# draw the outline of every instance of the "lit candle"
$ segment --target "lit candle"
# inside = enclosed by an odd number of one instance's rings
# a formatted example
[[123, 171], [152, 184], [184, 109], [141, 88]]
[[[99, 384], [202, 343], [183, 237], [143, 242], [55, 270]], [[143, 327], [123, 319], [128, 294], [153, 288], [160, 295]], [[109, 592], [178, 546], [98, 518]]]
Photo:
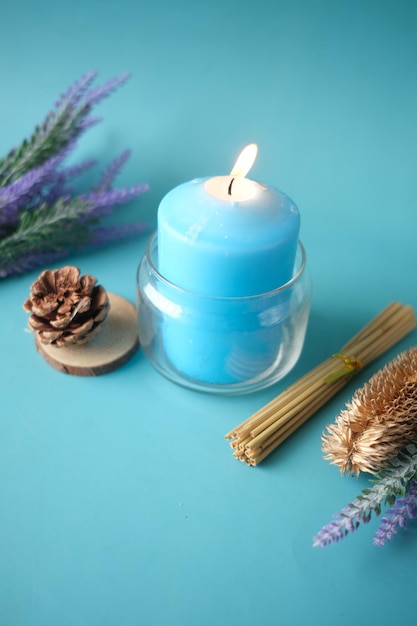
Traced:
[[245, 178], [256, 157], [257, 146], [252, 144], [244, 149], [229, 175], [194, 180], [176, 187], [163, 198], [158, 210], [158, 271], [167, 280], [185, 291], [178, 293], [175, 311], [164, 323], [163, 338], [164, 350], [171, 364], [180, 374], [194, 380], [218, 385], [238, 383], [261, 374], [276, 361], [281, 339], [276, 322], [280, 315], [285, 318], [286, 304], [275, 305], [268, 311], [263, 311], [257, 302], [250, 316], [240, 304], [240, 298], [260, 295], [277, 289], [289, 281], [293, 275], [300, 223], [299, 211], [294, 203], [287, 195], [272, 187]]
[[260, 294], [275, 289], [288, 281], [292, 275], [300, 225], [299, 211], [293, 202], [288, 196], [274, 188], [245, 178], [256, 156], [257, 148], [254, 143], [243, 150], [229, 176], [221, 176], [205, 179], [196, 179], [181, 185], [169, 192], [161, 202], [158, 212], [158, 260], [160, 273], [173, 283], [185, 289], [212, 296], [244, 296]]

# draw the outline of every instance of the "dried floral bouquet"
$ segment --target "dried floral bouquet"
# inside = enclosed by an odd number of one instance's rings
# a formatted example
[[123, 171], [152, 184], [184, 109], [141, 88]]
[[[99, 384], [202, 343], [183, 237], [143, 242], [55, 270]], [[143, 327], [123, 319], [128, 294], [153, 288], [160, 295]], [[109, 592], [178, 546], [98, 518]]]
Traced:
[[376, 516], [380, 515], [384, 504], [390, 507], [385, 513], [373, 538], [374, 545], [382, 546], [396, 534], [399, 528], [405, 528], [408, 521], [417, 517], [417, 442], [411, 442], [396, 458], [391, 461], [389, 467], [378, 472], [370, 488], [366, 488], [350, 503], [334, 516], [334, 520], [325, 525], [315, 536], [313, 540], [314, 547], [324, 547], [330, 544], [341, 540], [347, 535], [370, 521], [372, 514]]
[[110, 213], [115, 205], [124, 203], [139, 195], [147, 189], [147, 185], [137, 185], [130, 188], [114, 189], [113, 182], [129, 156], [129, 151], [125, 151], [110, 164], [96, 185], [86, 193], [76, 194], [72, 185], [75, 178], [93, 166], [96, 161], [90, 160], [74, 166], [64, 167], [63, 163], [75, 146], [78, 139], [86, 130], [98, 122], [99, 118], [91, 116], [92, 109], [125, 82], [129, 74], [123, 74], [97, 87], [92, 86], [97, 72], [90, 72], [74, 83], [59, 99], [42, 124], [36, 127], [31, 137], [25, 140], [0, 161], [0, 278], [17, 275], [36, 267], [64, 257], [73, 250], [91, 246], [103, 245], [131, 234], [143, 231], [147, 226], [141, 223], [127, 224], [119, 226], [105, 226], [100, 224], [101, 218]]
[[382, 546], [396, 534], [399, 528], [406, 527], [408, 521], [417, 517], [417, 347], [405, 351], [379, 371], [360, 389], [356, 391], [351, 400], [322, 437], [325, 459], [338, 466], [342, 473], [358, 474], [366, 472], [374, 475], [370, 487], [365, 489], [316, 534], [313, 545], [322, 547], [340, 540], [364, 523], [368, 523], [373, 515], [378, 516], [386, 504], [389, 508], [385, 513], [373, 539], [375, 545]]

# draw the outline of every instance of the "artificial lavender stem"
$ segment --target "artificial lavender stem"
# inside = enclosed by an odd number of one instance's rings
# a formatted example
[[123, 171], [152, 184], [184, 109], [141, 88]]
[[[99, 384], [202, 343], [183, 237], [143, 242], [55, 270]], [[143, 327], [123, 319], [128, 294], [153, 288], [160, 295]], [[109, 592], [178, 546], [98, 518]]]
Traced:
[[0, 189], [0, 226], [6, 226], [11, 223], [15, 222], [18, 216], [18, 210], [23, 206], [28, 204], [31, 200], [39, 191], [41, 187], [49, 181], [57, 166], [61, 161], [63, 157], [61, 154], [50, 159], [42, 165], [33, 169], [14, 182]]
[[67, 255], [69, 251], [63, 248], [62, 250], [54, 252], [37, 252], [24, 255], [19, 258], [19, 259], [9, 263], [0, 263], [0, 278], [12, 277], [20, 275], [39, 267], [61, 259]]
[[[86, 90], [91, 84], [97, 75], [97, 71], [93, 70], [84, 75], [70, 86], [67, 91], [63, 93], [55, 104], [55, 108], [58, 109], [70, 102], [72, 106], [76, 106], [85, 93]], [[50, 114], [46, 117], [48, 118]]]
[[96, 88], [89, 90], [85, 95], [84, 102], [84, 106], [92, 107], [115, 91], [118, 87], [125, 83], [130, 76], [130, 73], [126, 72], [116, 77], [111, 79], [102, 85]]
[[90, 246], [102, 245], [144, 230], [145, 224], [104, 227], [97, 226], [101, 216], [109, 214], [116, 205], [125, 203], [147, 190], [147, 185], [137, 185], [131, 188], [111, 189], [114, 180], [125, 163], [130, 153], [126, 151], [114, 159], [105, 171], [99, 183], [87, 193], [77, 195], [71, 184], [74, 178], [84, 172], [95, 163], [91, 160], [62, 169], [61, 163], [74, 148], [79, 137], [100, 119], [91, 115], [92, 108], [112, 93], [128, 79], [128, 74], [121, 75], [96, 88], [90, 88], [97, 73], [89, 72], [76, 81], [58, 100], [41, 125], [36, 127], [32, 135], [0, 160], [0, 277], [19, 274], [56, 258], [61, 258], [74, 250]]
[[97, 163], [95, 159], [91, 159], [70, 167], [62, 169], [57, 172], [53, 182], [44, 189], [41, 200], [49, 206], [55, 203], [59, 198], [71, 196], [74, 192], [74, 190], [70, 185], [73, 179], [90, 169]]
[[115, 179], [126, 162], [131, 154], [131, 150], [126, 150], [117, 157], [112, 161], [105, 171], [97, 186], [92, 191], [97, 193], [106, 191], [110, 189]]
[[107, 245], [119, 241], [135, 234], [141, 234], [148, 228], [148, 224], [138, 223], [130, 223], [132, 224], [127, 224], [103, 227], [103, 226], [92, 228], [90, 231], [90, 237], [89, 245], [96, 247]]
[[372, 514], [379, 515], [384, 502], [392, 505], [397, 497], [405, 494], [411, 482], [417, 475], [417, 446], [413, 441], [395, 458], [391, 461], [391, 465], [380, 472], [370, 488], [364, 489], [358, 497], [338, 514], [333, 521], [323, 527], [313, 538], [313, 547], [322, 547], [340, 540], [350, 532], [357, 529], [361, 522], [368, 523]]
[[88, 217], [97, 217], [109, 214], [115, 205], [125, 203], [129, 201], [148, 190], [148, 185], [144, 184], [134, 186], [128, 189], [112, 189], [107, 191], [96, 193], [92, 192], [79, 197], [91, 206], [91, 208], [88, 212]]
[[373, 541], [375, 546], [382, 546], [396, 534], [399, 528], [405, 528], [408, 520], [417, 518], [417, 484], [412, 480], [407, 491], [404, 496], [397, 499], [393, 507], [388, 510], [382, 519]]

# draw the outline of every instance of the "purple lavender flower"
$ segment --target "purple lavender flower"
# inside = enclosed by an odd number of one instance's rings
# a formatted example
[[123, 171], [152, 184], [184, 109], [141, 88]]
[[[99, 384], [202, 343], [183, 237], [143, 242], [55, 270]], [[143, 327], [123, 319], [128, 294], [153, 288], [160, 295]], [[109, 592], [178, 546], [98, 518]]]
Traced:
[[324, 547], [329, 544], [340, 541], [342, 539], [350, 532], [354, 532], [359, 527], [361, 522], [367, 523], [371, 520], [371, 515], [360, 512], [352, 505], [348, 505], [339, 513], [334, 516], [335, 520], [331, 522], [323, 527], [313, 538], [313, 547]]
[[91, 159], [73, 166], [59, 170], [50, 184], [44, 188], [40, 199], [40, 203], [43, 202], [50, 206], [60, 198], [72, 195], [74, 191], [70, 184], [73, 179], [91, 169], [98, 161]]
[[92, 108], [102, 100], [113, 92], [126, 81], [129, 75], [125, 73], [108, 81], [101, 86], [87, 91], [96, 75], [96, 72], [90, 72], [74, 83], [58, 100], [53, 110], [48, 113], [42, 125], [37, 127], [32, 137], [18, 148], [11, 151], [5, 160], [0, 162], [0, 187], [14, 182], [24, 174], [43, 163], [66, 147], [73, 148], [74, 142], [80, 134], [98, 120], [88, 116]]
[[[71, 103], [73, 107], [80, 101], [86, 90], [91, 84], [97, 75], [97, 70], [92, 70], [84, 75], [79, 79], [74, 82], [67, 90], [67, 91], [62, 94], [59, 99], [55, 104], [55, 108], [58, 109], [64, 106], [68, 103]], [[50, 114], [46, 117], [49, 119]]]
[[125, 163], [131, 155], [131, 150], [126, 150], [113, 160], [105, 171], [103, 175], [98, 184], [94, 187], [93, 192], [103, 192], [108, 190], [111, 188], [114, 181], [117, 176]]
[[137, 185], [129, 188], [112, 189], [113, 182], [130, 155], [128, 150], [116, 157], [104, 172], [98, 184], [86, 193], [77, 195], [72, 184], [74, 178], [84, 172], [94, 164], [92, 160], [70, 167], [62, 168], [62, 162], [74, 148], [80, 135], [100, 119], [91, 115], [92, 108], [112, 93], [128, 79], [127, 73], [112, 79], [97, 88], [90, 88], [97, 72], [93, 71], [81, 77], [60, 97], [41, 125], [37, 127], [31, 137], [10, 151], [6, 157], [0, 160], [0, 277], [16, 275], [55, 259], [64, 257], [73, 250], [90, 245], [104, 245], [125, 236], [144, 231], [145, 224], [104, 227], [96, 226], [101, 217], [110, 213], [116, 205], [128, 202], [148, 189], [148, 185]]
[[110, 214], [113, 208], [117, 204], [122, 204], [127, 202], [148, 190], [148, 185], [143, 184], [134, 186], [128, 189], [113, 189], [106, 191], [95, 193], [93, 192], [80, 196], [81, 199], [89, 204], [91, 208], [86, 215], [89, 219], [93, 217], [95, 218]]
[[94, 116], [90, 116], [83, 119], [78, 122], [78, 127], [79, 133], [81, 133], [90, 128], [94, 126], [102, 121], [102, 117], [98, 116], [92, 117]]
[[382, 546], [394, 536], [400, 527], [405, 528], [409, 519], [415, 519], [417, 516], [417, 484], [413, 481], [411, 481], [407, 492], [404, 496], [397, 499], [393, 507], [388, 510], [382, 519], [373, 541], [374, 545], [378, 546]]
[[[354, 500], [337, 515], [333, 521], [323, 527], [313, 538], [313, 547], [324, 547], [343, 538], [349, 533], [357, 529], [361, 522], [368, 523], [372, 514], [380, 515], [382, 506], [386, 503], [392, 506], [398, 496], [404, 496], [417, 478], [417, 446], [415, 442], [411, 442], [395, 458], [391, 460], [390, 465], [379, 472], [376, 479], [372, 480], [372, 486], [363, 490]], [[396, 528], [400, 522], [408, 517], [415, 516], [417, 503], [417, 494], [414, 486], [410, 492], [410, 498], [405, 500], [404, 509], [402, 509], [402, 499], [398, 500], [402, 513], [395, 509], [395, 518], [393, 522], [389, 520], [383, 524], [382, 536], [377, 535], [377, 542], [383, 542], [385, 536], [392, 535], [392, 527]]]
[[102, 100], [107, 97], [127, 81], [130, 76], [130, 73], [126, 72], [117, 77], [111, 79], [99, 87], [92, 89], [85, 94], [85, 104], [90, 107], [96, 104]]
[[63, 157], [61, 154], [50, 159], [42, 165], [33, 169], [14, 182], [0, 189], [0, 228], [16, 221], [18, 217], [20, 208], [28, 203], [50, 179], [55, 170], [56, 166], [60, 163]]
[[0, 267], [0, 278], [3, 278], [17, 276], [37, 268], [38, 267], [60, 260], [69, 254], [69, 250], [65, 249], [57, 251], [44, 253], [40, 251], [24, 255], [12, 263], [8, 264], [2, 264]]
[[90, 229], [90, 236], [89, 245], [96, 247], [107, 245], [110, 243], [114, 243], [134, 234], [141, 234], [148, 228], [148, 224], [138, 223], [131, 224], [127, 224], [105, 227], [101, 226]]
[[81, 175], [91, 168], [97, 164], [97, 159], [90, 159], [82, 162], [78, 164], [61, 169], [58, 174], [63, 180], [69, 180]]

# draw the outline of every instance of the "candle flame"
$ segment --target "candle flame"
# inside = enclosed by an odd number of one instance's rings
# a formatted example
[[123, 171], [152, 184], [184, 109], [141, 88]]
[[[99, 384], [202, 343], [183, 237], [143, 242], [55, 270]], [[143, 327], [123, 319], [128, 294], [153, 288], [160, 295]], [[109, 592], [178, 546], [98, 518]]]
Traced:
[[245, 177], [251, 168], [256, 158], [258, 150], [258, 145], [253, 143], [248, 145], [242, 150], [237, 159], [230, 174], [231, 177]]

